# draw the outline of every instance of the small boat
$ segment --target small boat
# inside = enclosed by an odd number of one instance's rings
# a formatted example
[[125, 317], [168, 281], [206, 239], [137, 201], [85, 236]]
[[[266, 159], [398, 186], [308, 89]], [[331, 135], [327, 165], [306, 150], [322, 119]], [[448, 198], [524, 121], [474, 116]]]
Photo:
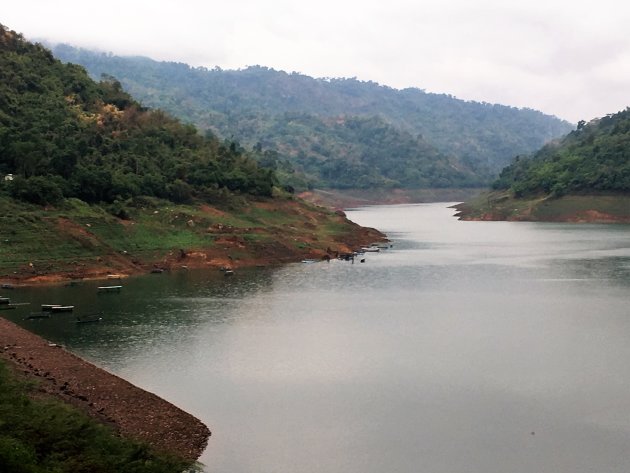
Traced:
[[153, 268], [151, 271], [152, 274], [160, 274], [164, 272], [165, 270], [162, 268]]
[[370, 247], [366, 247], [362, 248], [362, 251], [365, 252], [379, 252], [380, 250], [380, 248], [372, 246]]
[[312, 259], [306, 259], [302, 260], [302, 264], [303, 263], [307, 264], [316, 263], [316, 260]]
[[108, 276], [107, 274], [107, 279], [114, 280], [119, 280], [123, 277], [119, 274], [109, 274]]
[[224, 269], [224, 276], [230, 276], [234, 275], [234, 271], [230, 269], [226, 269], [225, 271]]
[[58, 307], [62, 305], [58, 304], [41, 304], [41, 310], [44, 311], [51, 311], [53, 307]]
[[74, 306], [67, 306], [57, 305], [59, 306], [54, 306], [50, 308], [50, 311], [53, 312], [57, 313], [58, 312], [71, 312], [74, 310]]
[[39, 313], [35, 312], [37, 313], [32, 313], [24, 318], [27, 320], [42, 319], [44, 319], [51, 318], [51, 314], [47, 313]]
[[10, 304], [10, 298], [6, 297], [0, 297], [0, 305], [5, 304]]
[[101, 286], [97, 287], [98, 292], [121, 292], [119, 291], [123, 288], [122, 287], [121, 285], [117, 285], [115, 286]]
[[4, 283], [0, 285], [0, 288], [5, 289], [13, 289], [15, 288], [14, 285], [6, 283]]

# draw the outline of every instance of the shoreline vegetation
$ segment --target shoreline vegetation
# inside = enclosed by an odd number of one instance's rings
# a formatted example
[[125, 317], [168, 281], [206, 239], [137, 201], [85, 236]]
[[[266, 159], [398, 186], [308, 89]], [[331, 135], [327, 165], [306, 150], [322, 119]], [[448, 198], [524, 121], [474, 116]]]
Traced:
[[630, 223], [630, 107], [625, 110], [586, 122], [580, 120], [576, 129], [561, 139], [548, 143], [532, 156], [517, 156], [511, 164], [503, 169], [492, 186], [494, 190], [458, 207], [461, 219], [492, 220], [576, 222], [603, 223]]
[[202, 422], [168, 402], [96, 366], [0, 317], [0, 407], [4, 424], [0, 440], [0, 466], [4, 465], [8, 471], [38, 472], [42, 471], [77, 472], [102, 471], [137, 472], [180, 472], [198, 468], [195, 463], [207, 445], [210, 431]]
[[[60, 63], [47, 49], [0, 25], [0, 100], [6, 107], [0, 115], [0, 252], [0, 281], [3, 285], [44, 284], [194, 268], [236, 269], [241, 267], [275, 265], [307, 258], [330, 258], [387, 238], [380, 232], [351, 223], [342, 211], [332, 211], [294, 198], [294, 187], [281, 185], [274, 170], [259, 164], [257, 153], [180, 122], [160, 110], [148, 110], [129, 95], [112, 75], [94, 83], [81, 66]], [[59, 406], [40, 409], [0, 370], [0, 380], [7, 389], [0, 391], [0, 470], [29, 472], [52, 471], [79, 473], [97, 471], [140, 472], [181, 471], [200, 456], [211, 433], [203, 423], [163, 400], [0, 318], [0, 357], [29, 382], [36, 381], [32, 398], [53, 396], [84, 411], [126, 437], [148, 442], [157, 451], [176, 455], [178, 459], [160, 461], [141, 444], [112, 447], [120, 453], [107, 453], [99, 442], [111, 446], [116, 438]], [[97, 430], [104, 434], [94, 438], [81, 435]]]

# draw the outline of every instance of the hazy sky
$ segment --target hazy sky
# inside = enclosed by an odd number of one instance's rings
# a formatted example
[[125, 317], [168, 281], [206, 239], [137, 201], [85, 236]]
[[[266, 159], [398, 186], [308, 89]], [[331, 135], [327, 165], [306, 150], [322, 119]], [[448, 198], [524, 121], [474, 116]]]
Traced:
[[2, 8], [0, 22], [32, 39], [43, 39], [123, 54], [145, 55], [153, 58], [227, 69], [258, 65], [320, 77], [355, 77], [399, 88], [416, 87], [432, 92], [452, 94], [459, 98], [533, 108], [573, 121], [586, 120], [624, 109], [630, 104], [630, 3], [626, 0], [378, 0], [323, 0], [306, 2], [297, 0], [224, 0], [220, 1], [112, 0], [95, 2], [87, 0], [22, 0], [5, 3]]

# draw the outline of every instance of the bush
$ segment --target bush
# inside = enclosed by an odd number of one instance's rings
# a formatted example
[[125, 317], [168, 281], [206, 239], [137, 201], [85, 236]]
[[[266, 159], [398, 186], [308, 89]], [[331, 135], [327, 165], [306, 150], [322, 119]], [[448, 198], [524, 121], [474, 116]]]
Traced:
[[53, 204], [57, 203], [63, 199], [63, 194], [61, 189], [56, 180], [49, 177], [40, 176], [36, 176], [28, 178], [24, 178], [17, 176], [10, 185], [10, 191], [12, 196], [17, 199], [40, 205]]

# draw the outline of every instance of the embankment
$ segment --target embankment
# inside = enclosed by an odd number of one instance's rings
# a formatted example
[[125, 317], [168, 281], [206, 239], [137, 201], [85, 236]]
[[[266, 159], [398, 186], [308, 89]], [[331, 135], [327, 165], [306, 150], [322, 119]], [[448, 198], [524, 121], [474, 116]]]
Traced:
[[81, 409], [99, 420], [112, 426], [122, 435], [146, 442], [158, 450], [172, 453], [188, 461], [195, 461], [205, 449], [210, 435], [209, 429], [199, 420], [156, 395], [143, 390], [120, 378], [78, 357], [58, 346], [50, 344], [41, 338], [0, 317], [0, 357], [6, 360], [25, 376], [38, 382], [40, 392], [54, 396]]
[[104, 278], [111, 274], [128, 275], [146, 273], [153, 269], [174, 270], [189, 268], [206, 268], [260, 266], [276, 265], [308, 258], [323, 258], [350, 251], [371, 243], [385, 240], [385, 236], [376, 230], [362, 227], [348, 220], [342, 212], [337, 212], [294, 199], [270, 199], [245, 202], [235, 209], [214, 207], [206, 204], [182, 205], [148, 199], [131, 208], [123, 220], [100, 209], [71, 199], [58, 208], [40, 208], [0, 199], [0, 282], [18, 284], [54, 283], [68, 280]]
[[516, 199], [505, 193], [494, 192], [485, 194], [465, 203], [454, 206], [459, 212], [455, 215], [462, 220], [475, 221], [529, 221], [552, 222], [588, 223], [630, 223], [630, 196], [621, 194], [571, 195], [555, 198], [548, 196], [540, 196]]

